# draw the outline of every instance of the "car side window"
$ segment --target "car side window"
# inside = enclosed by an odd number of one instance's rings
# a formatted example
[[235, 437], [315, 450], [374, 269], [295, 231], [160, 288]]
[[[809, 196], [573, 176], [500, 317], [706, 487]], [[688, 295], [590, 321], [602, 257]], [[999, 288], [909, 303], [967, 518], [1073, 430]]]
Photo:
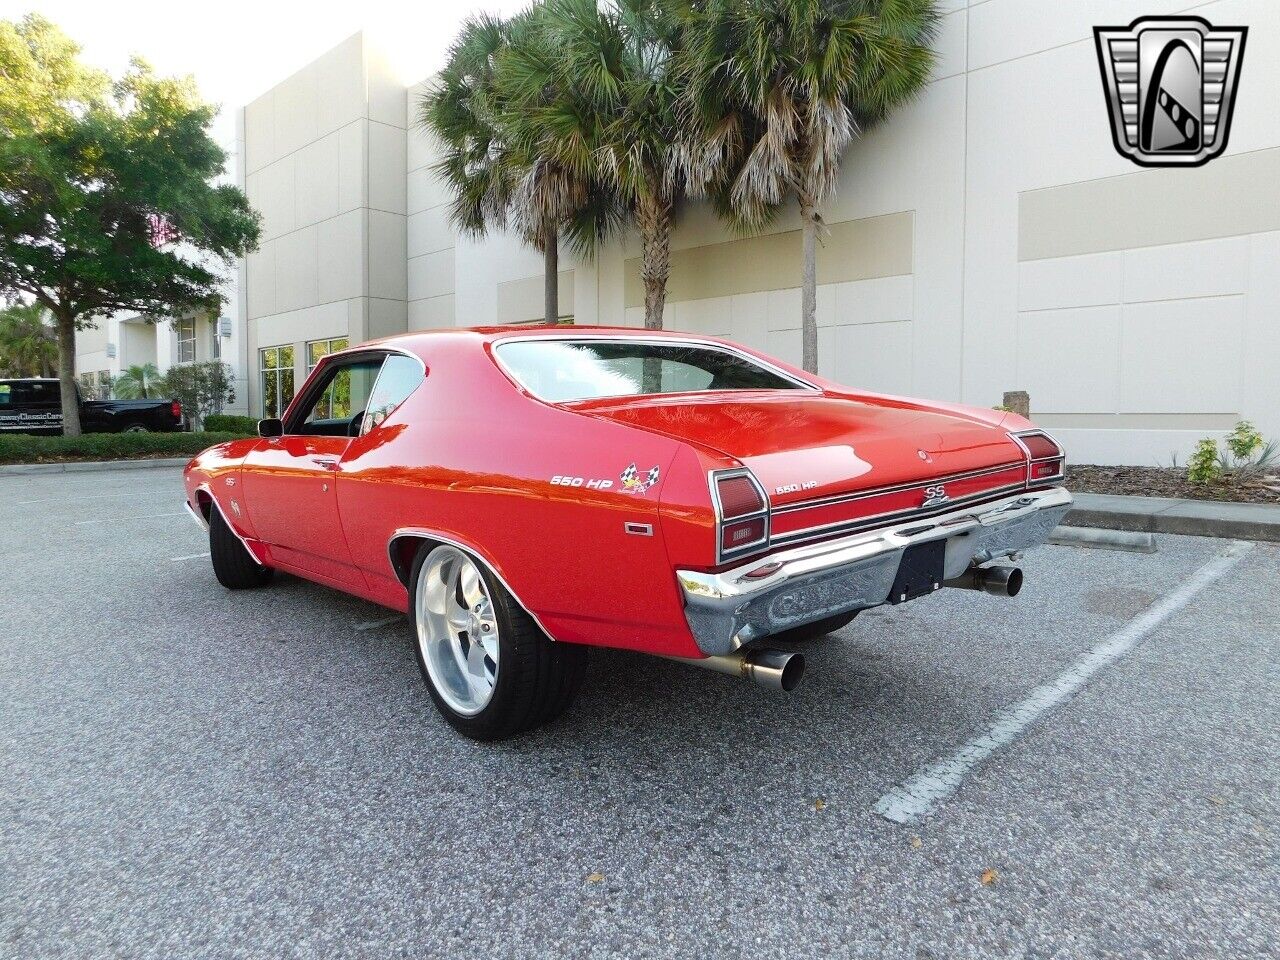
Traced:
[[419, 360], [400, 354], [392, 354], [387, 357], [369, 399], [361, 433], [367, 433], [381, 425], [386, 419], [418, 386], [424, 379], [423, 365]]
[[303, 419], [290, 432], [301, 435], [355, 436], [368, 406], [369, 397], [383, 364], [383, 357], [361, 359], [346, 363], [337, 363], [327, 370]]

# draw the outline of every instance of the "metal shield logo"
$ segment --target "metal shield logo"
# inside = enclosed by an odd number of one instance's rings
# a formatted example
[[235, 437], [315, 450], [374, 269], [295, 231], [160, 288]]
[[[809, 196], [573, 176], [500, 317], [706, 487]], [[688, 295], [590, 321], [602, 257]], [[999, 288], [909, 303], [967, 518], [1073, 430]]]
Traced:
[[1115, 148], [1122, 155], [1143, 166], [1199, 166], [1221, 154], [1226, 147], [1248, 27], [1215, 27], [1198, 17], [1142, 17], [1125, 27], [1094, 27], [1094, 31]]

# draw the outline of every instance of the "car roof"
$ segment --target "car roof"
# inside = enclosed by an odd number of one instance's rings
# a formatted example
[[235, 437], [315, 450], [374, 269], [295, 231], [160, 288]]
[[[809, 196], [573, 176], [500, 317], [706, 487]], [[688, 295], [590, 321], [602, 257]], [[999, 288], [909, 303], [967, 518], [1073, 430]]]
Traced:
[[465, 328], [442, 328], [405, 334], [398, 334], [366, 342], [348, 349], [352, 352], [370, 348], [397, 348], [417, 354], [442, 340], [463, 341], [469, 340], [482, 343], [495, 343], [503, 340], [535, 337], [539, 339], [581, 339], [589, 337], [603, 337], [611, 339], [670, 339], [674, 341], [723, 342], [718, 338], [697, 334], [629, 327], [582, 325], [523, 325], [481, 326]]

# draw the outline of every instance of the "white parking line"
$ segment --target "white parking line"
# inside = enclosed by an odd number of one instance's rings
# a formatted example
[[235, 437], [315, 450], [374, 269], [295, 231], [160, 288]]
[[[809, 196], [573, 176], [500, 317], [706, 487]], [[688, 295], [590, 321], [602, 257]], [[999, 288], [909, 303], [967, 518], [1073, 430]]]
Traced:
[[118, 517], [99, 518], [76, 521], [77, 525], [120, 522], [184, 516], [184, 513], [165, 513], [161, 514]]
[[374, 629], [396, 622], [404, 620], [403, 616], [397, 615], [381, 619], [360, 623], [355, 626], [356, 631], [366, 631]]
[[176, 557], [170, 559], [170, 562], [177, 562], [190, 560], [210, 557], [210, 552], [204, 552], [195, 554]]
[[1252, 547], [1251, 543], [1233, 541], [1229, 547], [1202, 566], [1177, 589], [1163, 598], [1114, 634], [1077, 658], [1069, 668], [1050, 681], [1035, 688], [1027, 697], [998, 713], [990, 727], [964, 744], [950, 756], [926, 766], [879, 799], [874, 808], [877, 813], [894, 823], [909, 824], [928, 816], [936, 805], [953, 794], [969, 772], [999, 749], [1010, 744], [1030, 725], [1079, 691], [1092, 677], [1127, 653], [1152, 630], [1187, 605], [1197, 594], [1232, 568]]

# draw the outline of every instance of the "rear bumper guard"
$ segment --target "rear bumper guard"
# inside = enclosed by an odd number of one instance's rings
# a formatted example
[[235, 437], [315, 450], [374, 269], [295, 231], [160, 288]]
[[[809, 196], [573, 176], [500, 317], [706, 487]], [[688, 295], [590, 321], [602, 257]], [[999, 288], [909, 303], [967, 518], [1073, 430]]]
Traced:
[[1056, 487], [1024, 493], [922, 520], [915, 520], [756, 558], [719, 573], [678, 570], [676, 575], [684, 596], [686, 618], [698, 647], [706, 655], [723, 655], [762, 637], [846, 612], [877, 606], [887, 601], [904, 550], [911, 545], [945, 538], [945, 576], [956, 577], [973, 564], [1008, 556], [1044, 542], [1072, 506], [1070, 492]]

